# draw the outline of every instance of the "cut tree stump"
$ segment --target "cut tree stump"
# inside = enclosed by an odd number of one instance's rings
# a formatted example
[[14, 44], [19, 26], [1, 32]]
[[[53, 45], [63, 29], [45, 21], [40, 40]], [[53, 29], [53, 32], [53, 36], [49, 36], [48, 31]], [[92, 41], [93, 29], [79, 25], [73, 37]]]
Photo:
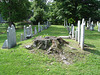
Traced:
[[65, 44], [69, 44], [69, 42], [67, 42], [60, 37], [56, 37], [52, 36], [44, 37], [44, 38], [40, 36], [34, 39], [34, 43], [33, 46], [38, 48], [39, 49], [47, 50], [49, 55], [49, 53], [54, 53], [52, 52], [57, 53], [62, 53], [64, 51], [61, 49], [61, 45], [62, 46]]

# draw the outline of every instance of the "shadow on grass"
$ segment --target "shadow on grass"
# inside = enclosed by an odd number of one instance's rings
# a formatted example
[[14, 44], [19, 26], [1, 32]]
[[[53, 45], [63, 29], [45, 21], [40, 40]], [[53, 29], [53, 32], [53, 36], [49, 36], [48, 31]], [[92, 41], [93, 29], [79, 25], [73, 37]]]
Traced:
[[100, 39], [100, 32], [99, 32], [96, 30], [92, 31], [88, 30], [86, 30], [85, 36], [87, 36], [86, 39], [90, 39], [95, 40]]
[[95, 46], [90, 44], [85, 44], [88, 46], [92, 48], [97, 48]]
[[94, 49], [84, 48], [84, 51], [87, 51], [96, 55], [99, 55], [100, 57], [100, 51]]

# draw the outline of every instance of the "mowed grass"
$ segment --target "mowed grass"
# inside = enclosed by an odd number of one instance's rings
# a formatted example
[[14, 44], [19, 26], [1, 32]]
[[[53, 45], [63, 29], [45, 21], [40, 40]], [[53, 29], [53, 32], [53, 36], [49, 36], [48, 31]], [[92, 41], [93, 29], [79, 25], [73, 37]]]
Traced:
[[[32, 41], [35, 37], [40, 36], [67, 36], [68, 34], [67, 30], [62, 26], [58, 25], [52, 25], [49, 29], [45, 30], [44, 30], [40, 33], [39, 33], [32, 38], [31, 39], [20, 42], [20, 34], [24, 32], [23, 29], [20, 29], [16, 30], [17, 42], [17, 46], [11, 49], [0, 49], [0, 75], [68, 75], [66, 74], [71, 75], [100, 75], [100, 34], [97, 30], [97, 27], [95, 27], [95, 31], [91, 31], [87, 30], [85, 32], [85, 44], [86, 44], [91, 47], [88, 49], [84, 49], [88, 52], [90, 52], [90, 53], [84, 60], [75, 62], [75, 63], [68, 66], [60, 62], [57, 62], [55, 58], [50, 58], [49, 56], [42, 53], [37, 50], [39, 52], [35, 53], [29, 53], [31, 52], [23, 47], [23, 46], [28, 43]], [[0, 48], [1, 48], [4, 42], [7, 38], [7, 34], [6, 33], [4, 34], [0, 34]], [[34, 25], [33, 28], [35, 27]], [[51, 64], [52, 63], [54, 64]]]

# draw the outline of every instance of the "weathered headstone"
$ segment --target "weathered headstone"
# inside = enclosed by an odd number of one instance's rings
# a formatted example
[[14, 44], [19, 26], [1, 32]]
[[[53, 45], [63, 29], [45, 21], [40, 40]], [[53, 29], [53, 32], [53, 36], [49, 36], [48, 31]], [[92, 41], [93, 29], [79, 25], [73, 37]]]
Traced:
[[7, 39], [4, 43], [2, 47], [4, 50], [4, 48], [8, 48], [8, 49], [13, 47], [16, 46], [16, 34], [15, 27], [13, 25], [10, 27], [8, 27], [7, 34]]
[[33, 33], [32, 26], [30, 24], [29, 27], [24, 26], [24, 40], [28, 39], [29, 38], [33, 37]]
[[26, 29], [27, 37], [26, 35], [27, 38], [31, 37], [30, 27], [27, 27]]

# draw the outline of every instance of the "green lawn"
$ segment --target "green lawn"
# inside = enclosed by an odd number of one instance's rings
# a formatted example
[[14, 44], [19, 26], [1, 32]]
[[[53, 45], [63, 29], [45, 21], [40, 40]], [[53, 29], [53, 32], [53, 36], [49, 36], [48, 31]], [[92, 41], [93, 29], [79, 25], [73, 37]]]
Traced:
[[[25, 49], [23, 46], [28, 43], [32, 41], [35, 37], [40, 36], [47, 36], [45, 35], [52, 36], [64, 36], [68, 35], [68, 33], [66, 29], [62, 26], [58, 25], [53, 25], [48, 29], [43, 31], [32, 38], [31, 39], [20, 42], [20, 34], [23, 33], [23, 29], [20, 29], [16, 30], [17, 42], [17, 46], [13, 48], [8, 50], [9, 49], [0, 49], [0, 75], [67, 75], [65, 74], [72, 75], [100, 75], [100, 34], [97, 30], [97, 27], [95, 27], [95, 31], [91, 31], [87, 30], [85, 32], [85, 44], [86, 44], [91, 47], [90, 48], [85, 50], [90, 53], [84, 60], [75, 62], [75, 63], [68, 66], [64, 64], [61, 62], [56, 61], [56, 59], [48, 56], [41, 52], [42, 51], [37, 50], [37, 53], [30, 53], [30, 51]], [[7, 34], [6, 33], [4, 34], [0, 34], [0, 48], [1, 48], [4, 42], [7, 38]], [[35, 27], [34, 25], [33, 28]], [[54, 64], [51, 64], [52, 63]]]

